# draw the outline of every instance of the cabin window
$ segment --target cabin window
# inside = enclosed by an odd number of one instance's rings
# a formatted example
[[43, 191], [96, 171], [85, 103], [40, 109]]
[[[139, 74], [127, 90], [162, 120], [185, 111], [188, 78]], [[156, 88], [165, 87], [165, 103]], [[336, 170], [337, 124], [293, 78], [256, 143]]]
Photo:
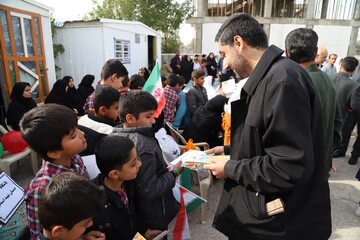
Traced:
[[127, 41], [118, 39], [114, 39], [114, 56], [115, 58], [120, 60], [123, 64], [126, 64], [131, 63], [130, 46], [130, 41]]

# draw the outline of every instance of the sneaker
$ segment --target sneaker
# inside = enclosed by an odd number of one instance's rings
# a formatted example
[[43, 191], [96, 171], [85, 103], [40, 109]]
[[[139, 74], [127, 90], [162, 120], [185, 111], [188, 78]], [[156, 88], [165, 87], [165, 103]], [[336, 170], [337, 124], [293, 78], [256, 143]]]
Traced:
[[348, 164], [352, 165], [356, 165], [358, 160], [358, 157], [351, 156], [349, 160], [348, 159]]
[[355, 212], [355, 215], [359, 217], [360, 217], [360, 205]]

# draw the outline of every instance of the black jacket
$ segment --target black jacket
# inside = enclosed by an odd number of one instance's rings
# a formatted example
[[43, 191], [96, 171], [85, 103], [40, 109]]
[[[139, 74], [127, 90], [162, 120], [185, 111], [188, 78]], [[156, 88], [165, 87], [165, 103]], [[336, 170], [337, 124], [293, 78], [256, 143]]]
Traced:
[[206, 88], [204, 87], [200, 87], [193, 85], [190, 89], [186, 95], [187, 99], [188, 110], [189, 110], [191, 116], [193, 116], [198, 108], [205, 105], [208, 100]]
[[[328, 239], [331, 234], [331, 218], [329, 188], [325, 163], [324, 139], [319, 97], [309, 76], [298, 64], [281, 56], [284, 51], [274, 46], [270, 46], [264, 53], [243, 88], [241, 94], [241, 99], [232, 103], [231, 157], [225, 166], [225, 175], [229, 178], [225, 180], [224, 189], [214, 221], [215, 227], [230, 238], [235, 239], [302, 239]], [[280, 197], [284, 203], [285, 212], [269, 217], [266, 212], [265, 204]]]
[[349, 108], [350, 108], [356, 111], [360, 111], [360, 84], [356, 81], [352, 80], [349, 75], [349, 74], [342, 72], [340, 72], [336, 74], [329, 74], [330, 78], [334, 81], [336, 89], [337, 96], [339, 103], [343, 119], [345, 119], [346, 116]]
[[116, 126], [112, 134], [128, 137], [134, 142], [138, 155], [142, 162], [142, 166], [139, 171], [136, 180], [135, 205], [138, 221], [143, 225], [150, 229], [165, 230], [170, 222], [177, 214], [180, 208], [180, 204], [174, 198], [172, 190], [175, 184], [175, 178], [173, 174], [169, 172], [163, 158], [162, 152], [154, 134], [152, 127], [123, 128], [120, 126]]
[[135, 215], [134, 202], [135, 183], [132, 181], [125, 181], [125, 189], [127, 194], [128, 202], [128, 207], [122, 202], [118, 193], [111, 190], [104, 185], [104, 175], [99, 174], [96, 178], [92, 180], [96, 185], [103, 186], [105, 190], [106, 196], [106, 200], [105, 204], [100, 213], [93, 217], [93, 225], [86, 231], [96, 230], [105, 233], [107, 240], [131, 240], [134, 236], [138, 230], [136, 223]]

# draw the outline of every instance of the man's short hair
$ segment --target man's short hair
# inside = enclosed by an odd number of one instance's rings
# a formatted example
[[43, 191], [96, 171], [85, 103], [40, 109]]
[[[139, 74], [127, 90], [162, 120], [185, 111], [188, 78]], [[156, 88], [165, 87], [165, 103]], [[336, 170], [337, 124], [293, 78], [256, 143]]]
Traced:
[[69, 230], [71, 230], [74, 225], [88, 218], [95, 216], [101, 209], [104, 203], [105, 197], [104, 191], [102, 187], [98, 186], [91, 182], [85, 177], [73, 172], [64, 172], [53, 178], [45, 190], [40, 201], [38, 215], [39, 213], [39, 220], [43, 228], [51, 232], [53, 226], [60, 225]]
[[305, 28], [299, 28], [292, 31], [286, 36], [285, 43], [285, 47], [289, 58], [294, 61], [300, 64], [303, 63], [313, 61], [315, 60], [317, 51], [318, 37], [317, 33], [311, 29]]
[[99, 108], [103, 106], [107, 108], [108, 109], [115, 103], [119, 101], [120, 95], [120, 93], [116, 90], [111, 87], [104, 85], [98, 85], [94, 93], [94, 101], [93, 99], [94, 105], [94, 109], [98, 114]]
[[147, 112], [147, 111], [156, 110], [158, 106], [158, 104], [156, 100], [150, 93], [143, 91], [131, 91], [126, 94], [120, 97], [119, 106], [119, 115], [120, 119], [122, 122], [126, 122], [126, 114], [130, 114], [138, 118], [140, 113]]
[[132, 149], [136, 146], [134, 145], [133, 141], [126, 137], [119, 136], [113, 135], [109, 135], [102, 138], [98, 143], [95, 149], [96, 162], [98, 167], [100, 171], [103, 175], [108, 176], [109, 172], [113, 170], [121, 170], [123, 165], [129, 161], [130, 153]]
[[172, 87], [174, 87], [178, 84], [180, 84], [180, 81], [179, 76], [173, 73], [169, 75], [167, 81], [168, 85]]
[[101, 73], [101, 79], [104, 80], [108, 79], [108, 78], [114, 74], [116, 74], [118, 78], [119, 77], [123, 77], [128, 75], [128, 72], [124, 65], [117, 59], [110, 59], [103, 65]]
[[193, 79], [195, 78], [199, 78], [203, 76], [205, 76], [204, 70], [203, 72], [201, 69], [197, 69], [193, 70], [193, 71], [191, 75], [192, 80]]
[[258, 49], [265, 49], [268, 47], [267, 36], [262, 27], [260, 23], [254, 18], [247, 14], [241, 13], [239, 14], [235, 14], [230, 17], [223, 23], [218, 32], [215, 38], [216, 42], [220, 41], [220, 44], [224, 46], [227, 45], [231, 47], [234, 45], [234, 37], [237, 35], [241, 37], [250, 47]]
[[342, 64], [342, 68], [348, 72], [354, 72], [356, 68], [358, 65], [359, 61], [354, 57], [349, 56], [344, 58]]
[[331, 56], [334, 56], [335, 58], [339, 57], [336, 55], [338, 54], [332, 53], [331, 54], [330, 53], [328, 57], [330, 60]]
[[36, 152], [44, 159], [51, 162], [53, 159], [49, 158], [47, 154], [50, 151], [62, 150], [63, 148], [61, 143], [64, 136], [68, 135], [77, 125], [77, 121], [76, 114], [69, 108], [62, 105], [54, 104], [45, 104], [35, 108], [24, 114], [24, 115], [20, 123], [21, 132], [24, 139], [35, 152]]
[[145, 84], [146, 81], [145, 80], [143, 77], [137, 74], [135, 74], [131, 76], [130, 81], [130, 89], [136, 90], [140, 87], [142, 88]]

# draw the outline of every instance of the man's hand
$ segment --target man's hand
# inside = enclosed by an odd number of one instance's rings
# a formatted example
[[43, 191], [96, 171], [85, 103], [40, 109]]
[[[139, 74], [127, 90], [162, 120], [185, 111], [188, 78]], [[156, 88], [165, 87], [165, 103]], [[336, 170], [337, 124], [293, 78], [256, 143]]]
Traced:
[[204, 164], [203, 167], [204, 169], [209, 170], [211, 171], [213, 175], [220, 179], [226, 179], [227, 177], [224, 172], [224, 167], [228, 159], [216, 158], [211, 158], [210, 156], [209, 160], [212, 162], [208, 164]]
[[216, 147], [203, 151], [207, 154], [222, 155], [224, 155], [224, 146], [216, 146]]
[[105, 240], [106, 238], [105, 239], [105, 234], [101, 232], [97, 231], [91, 231], [87, 233], [88, 234], [83, 235], [83, 240]]
[[153, 230], [149, 229], [144, 233], [144, 237], [148, 240], [151, 240], [157, 236], [161, 233], [163, 232], [160, 230]]

